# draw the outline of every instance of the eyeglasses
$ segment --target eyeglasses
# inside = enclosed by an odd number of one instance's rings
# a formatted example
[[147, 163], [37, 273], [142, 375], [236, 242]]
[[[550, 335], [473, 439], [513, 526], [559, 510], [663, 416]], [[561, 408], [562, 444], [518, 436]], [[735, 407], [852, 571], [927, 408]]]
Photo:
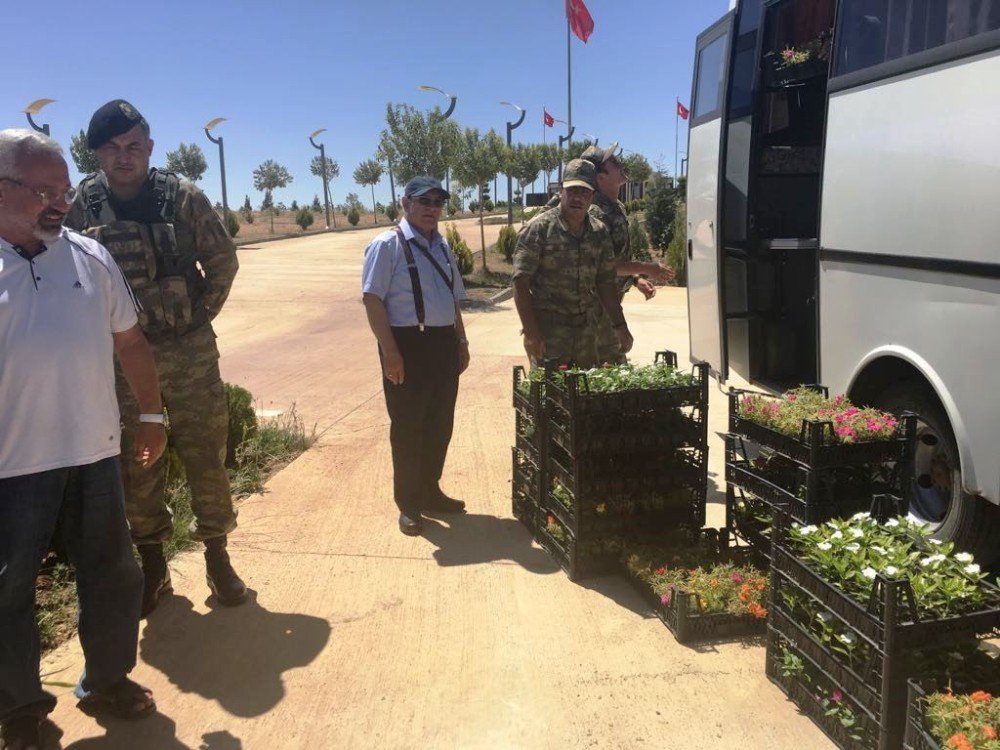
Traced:
[[0, 180], [5, 180], [11, 182], [27, 189], [37, 196], [47, 205], [51, 205], [61, 200], [67, 205], [71, 205], [74, 201], [78, 193], [76, 188], [71, 187], [64, 191], [52, 190], [40, 190], [12, 177], [0, 177]]
[[446, 202], [443, 198], [434, 199], [423, 196], [420, 196], [413, 199], [414, 200], [424, 207], [443, 208]]

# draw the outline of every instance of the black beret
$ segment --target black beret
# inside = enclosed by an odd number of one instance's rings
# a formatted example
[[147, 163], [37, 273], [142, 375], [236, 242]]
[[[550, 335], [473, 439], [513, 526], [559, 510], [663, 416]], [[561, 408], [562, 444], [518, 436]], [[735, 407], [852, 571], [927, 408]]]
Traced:
[[148, 123], [134, 106], [125, 100], [117, 99], [103, 105], [95, 112], [90, 121], [87, 133], [87, 141], [89, 149], [97, 149], [112, 139], [127, 132], [137, 125], [143, 125], [148, 132]]

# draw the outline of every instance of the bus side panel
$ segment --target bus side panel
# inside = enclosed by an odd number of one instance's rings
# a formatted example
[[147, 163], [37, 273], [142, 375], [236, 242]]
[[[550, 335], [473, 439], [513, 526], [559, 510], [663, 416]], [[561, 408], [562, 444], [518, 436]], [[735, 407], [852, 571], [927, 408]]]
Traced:
[[[943, 385], [942, 397], [958, 439], [964, 482], [992, 501], [1000, 503], [1000, 405], [996, 378], [1000, 363], [1000, 281], [987, 270], [1000, 262], [1000, 153], [995, 136], [1000, 117], [1000, 54], [993, 52], [834, 94], [830, 100], [823, 182], [820, 279], [821, 381], [837, 391], [845, 391], [868, 353], [889, 345], [912, 352]], [[936, 259], [933, 271], [903, 267], [914, 257]], [[901, 256], [875, 265], [879, 255]], [[961, 267], [961, 261], [993, 266]], [[871, 254], [854, 259], [853, 253]]]

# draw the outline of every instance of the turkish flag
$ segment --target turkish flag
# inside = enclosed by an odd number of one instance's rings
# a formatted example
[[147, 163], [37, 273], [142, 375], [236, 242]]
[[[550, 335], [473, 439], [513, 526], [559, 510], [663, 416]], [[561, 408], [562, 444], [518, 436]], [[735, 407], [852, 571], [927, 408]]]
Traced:
[[583, 0], [566, 0], [565, 3], [566, 14], [572, 31], [580, 40], [586, 43], [594, 28], [594, 21], [584, 3]]
[[543, 122], [545, 126], [549, 127], [553, 127], [555, 123], [554, 117], [547, 112], [548, 111], [543, 110]]
[[677, 104], [677, 115], [682, 119], [687, 120], [690, 113], [688, 109], [682, 104], [678, 100], [676, 104]]

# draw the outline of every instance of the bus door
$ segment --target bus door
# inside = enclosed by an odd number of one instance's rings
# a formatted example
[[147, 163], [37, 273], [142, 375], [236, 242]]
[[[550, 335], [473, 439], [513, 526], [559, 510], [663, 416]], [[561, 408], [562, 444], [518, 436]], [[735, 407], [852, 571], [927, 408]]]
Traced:
[[726, 380], [727, 370], [723, 322], [722, 245], [720, 211], [720, 190], [723, 156], [722, 137], [731, 43], [735, 14], [732, 10], [697, 38], [688, 149], [687, 218], [687, 271], [690, 356], [693, 361], [706, 362], [720, 380]]

